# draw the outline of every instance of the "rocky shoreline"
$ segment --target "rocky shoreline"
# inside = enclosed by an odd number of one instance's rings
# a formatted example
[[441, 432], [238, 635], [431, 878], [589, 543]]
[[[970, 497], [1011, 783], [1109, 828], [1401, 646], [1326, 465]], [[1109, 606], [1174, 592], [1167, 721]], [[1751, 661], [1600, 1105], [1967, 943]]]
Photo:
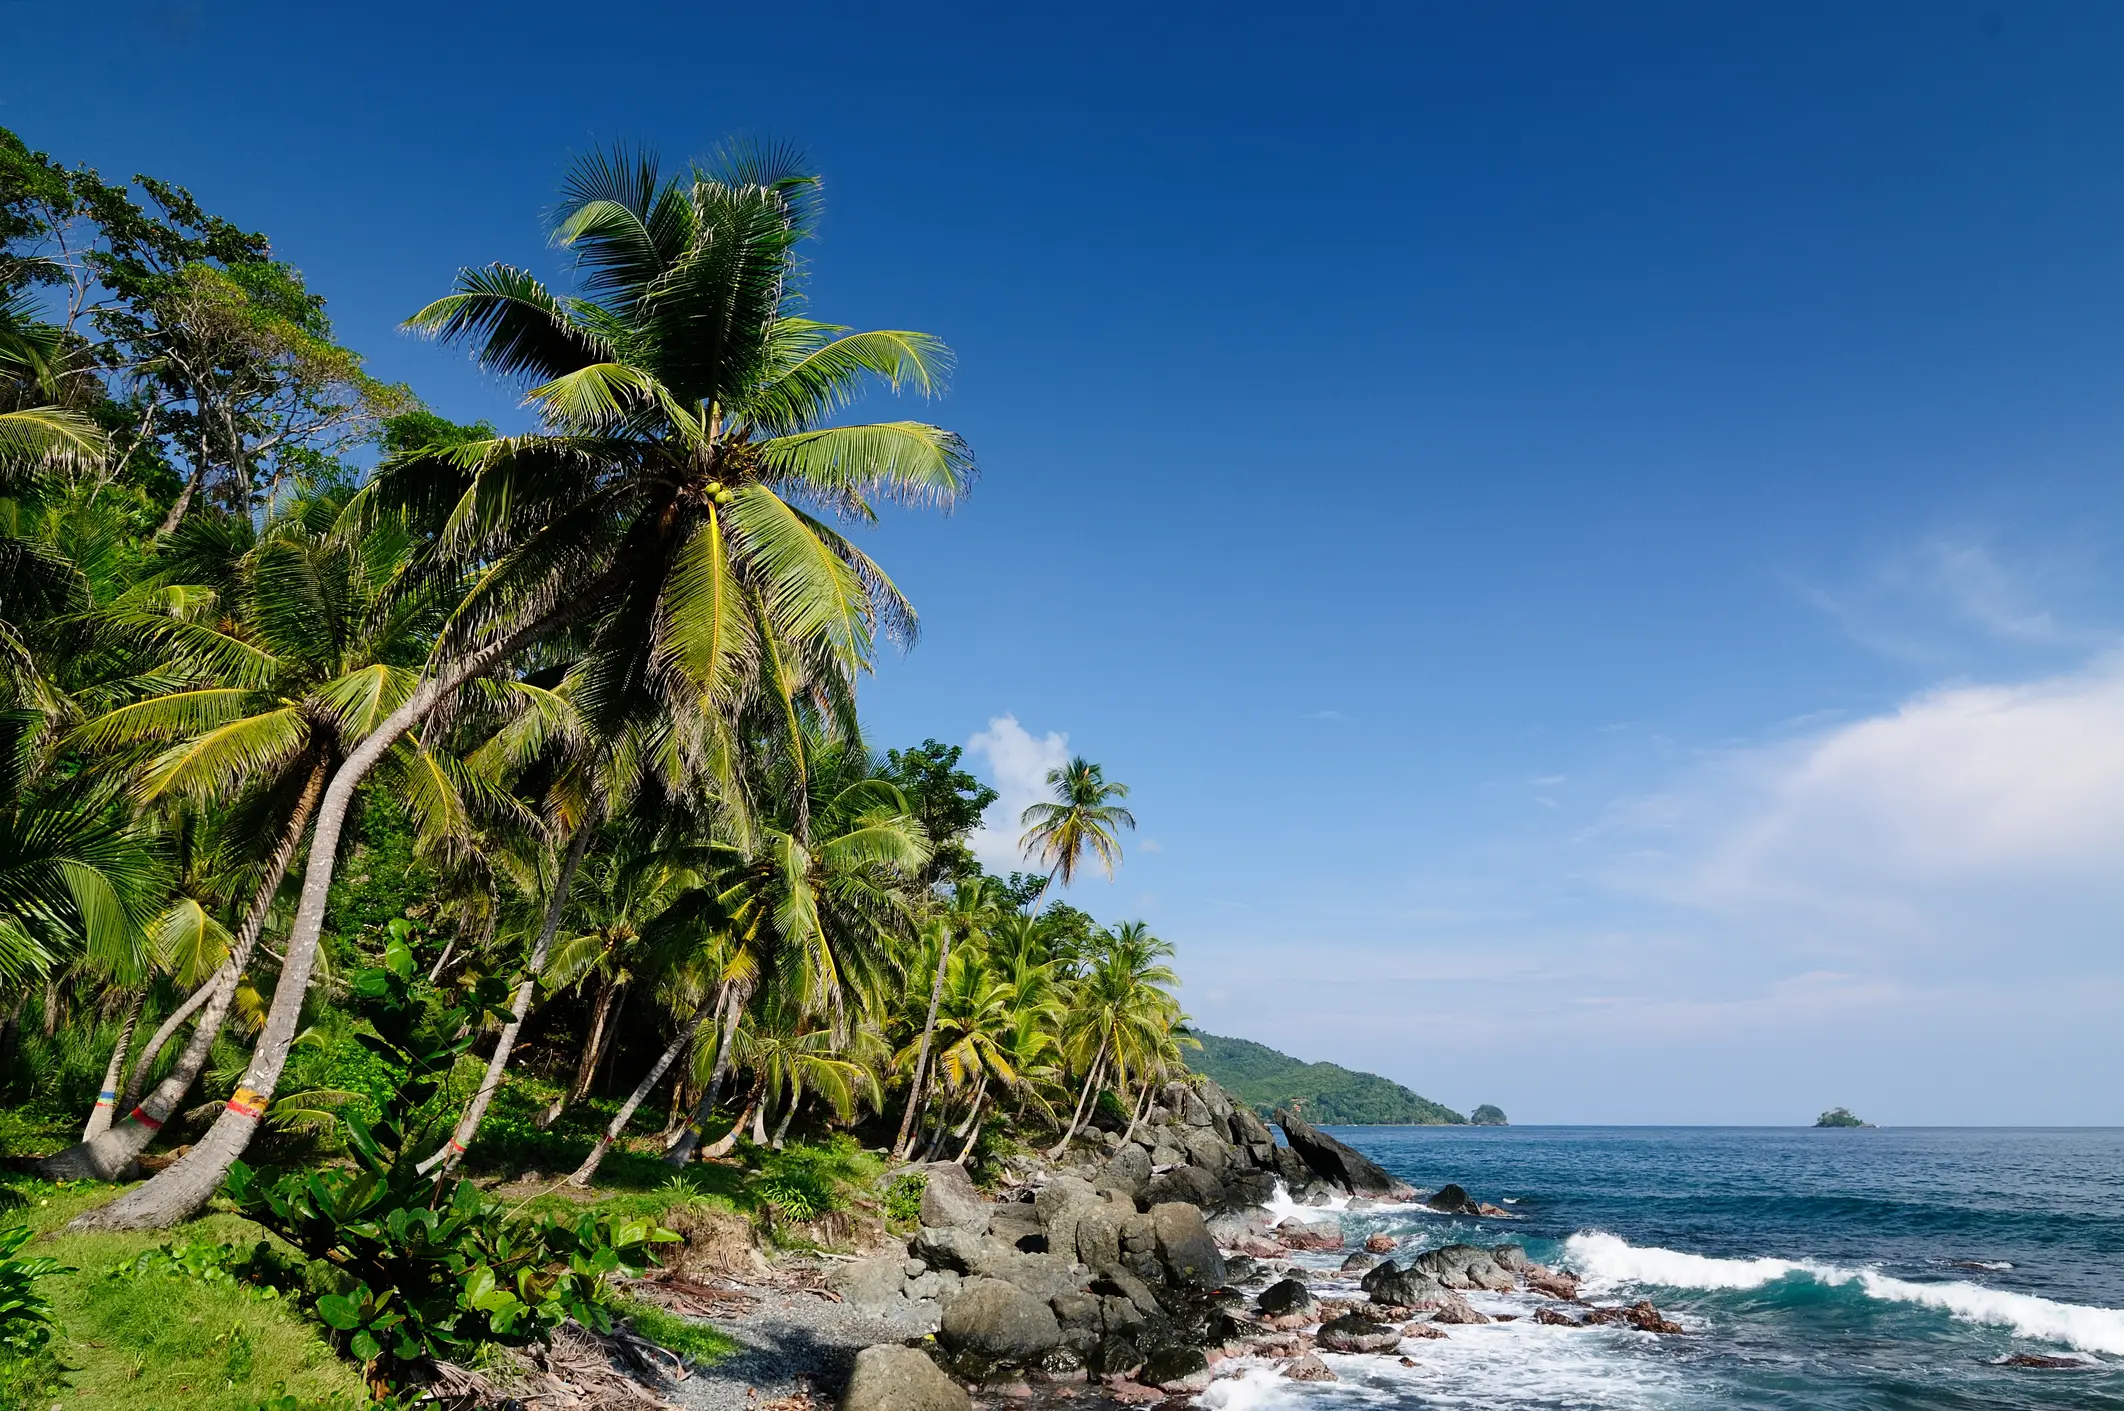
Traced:
[[[1267, 1366], [1294, 1380], [1333, 1380], [1318, 1352], [1397, 1355], [1406, 1343], [1452, 1336], [1448, 1329], [1515, 1316], [1477, 1311], [1467, 1293], [1515, 1291], [1541, 1297], [1534, 1320], [1560, 1326], [1622, 1324], [1656, 1334], [1682, 1331], [1648, 1304], [1594, 1308], [1582, 1303], [1574, 1276], [1532, 1262], [1517, 1244], [1445, 1246], [1397, 1264], [1394, 1240], [1378, 1236], [1343, 1260], [1336, 1283], [1359, 1277], [1360, 1298], [1321, 1296], [1311, 1285], [1327, 1275], [1294, 1259], [1343, 1249], [1346, 1234], [1331, 1201], [1354, 1211], [1419, 1195], [1366, 1157], [1286, 1111], [1275, 1114], [1288, 1144], [1277, 1144], [1267, 1124], [1211, 1082], [1170, 1084], [1129, 1132], [1096, 1134], [1096, 1146], [1065, 1167], [1018, 1172], [996, 1199], [985, 1198], [955, 1164], [926, 1166], [919, 1231], [904, 1248], [841, 1264], [830, 1273], [831, 1286], [851, 1311], [930, 1334], [861, 1349], [838, 1399], [843, 1411], [965, 1411], [973, 1402], [1032, 1398], [1136, 1404], [1197, 1395], [1222, 1375]], [[1423, 1202], [1444, 1213], [1510, 1217], [1449, 1184]]]

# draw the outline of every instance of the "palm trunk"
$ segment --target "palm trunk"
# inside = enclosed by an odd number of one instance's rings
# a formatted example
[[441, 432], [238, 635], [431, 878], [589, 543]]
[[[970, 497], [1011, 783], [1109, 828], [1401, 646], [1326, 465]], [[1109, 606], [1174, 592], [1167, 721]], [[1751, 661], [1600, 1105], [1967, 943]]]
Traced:
[[[719, 996], [700, 1007], [622, 1106], [582, 1164], [568, 1179], [571, 1185], [585, 1188], [589, 1186], [606, 1153], [623, 1131], [641, 1103], [688, 1046], [701, 1024], [720, 1007]], [[674, 1122], [677, 1103], [679, 1084], [674, 1085]]]
[[1058, 1143], [1047, 1152], [1047, 1159], [1056, 1160], [1068, 1147], [1075, 1138], [1107, 1053], [1108, 1036], [1103, 1035], [1098, 1051], [1088, 1072], [1084, 1088], [1069, 1126]]
[[588, 1095], [601, 1060], [611, 1018], [622, 987], [609, 977], [604, 983], [596, 1007], [591, 1035], [579, 1063], [577, 1075], [568, 1093], [568, 1101], [580, 1101]]
[[118, 1105], [121, 1110], [130, 1111], [135, 1105], [157, 1058], [184, 1022], [210, 1001], [223, 978], [226, 966], [208, 977], [162, 1023], [137, 1055]]
[[955, 1164], [965, 1166], [982, 1130], [989, 1075], [985, 1073], [977, 1087], [965, 1141], [955, 1159]]
[[765, 1124], [765, 1116], [768, 1104], [764, 1097], [754, 1104], [752, 1115], [752, 1139], [756, 1147], [766, 1145], [767, 1139]]
[[113, 1111], [118, 1099], [117, 1084], [131, 1038], [145, 1000], [144, 990], [130, 1006], [113, 1049], [98, 1096], [85, 1125], [81, 1140], [87, 1142], [107, 1131], [111, 1124]]
[[[213, 1044], [233, 1005], [240, 977], [260, 937], [267, 914], [318, 805], [324, 787], [325, 765], [316, 764], [266, 868], [223, 967], [204, 987], [212, 991], [174, 1068], [126, 1116], [101, 1135], [45, 1159], [36, 1169], [45, 1178], [115, 1180], [153, 1140], [171, 1113], [177, 1108], [209, 1058]], [[111, 1207], [103, 1207], [76, 1218], [94, 1225]], [[145, 1185], [122, 1200], [131, 1201], [149, 1189]], [[187, 1217], [188, 1213], [170, 1217], [170, 1222]]]
[[551, 893], [542, 927], [511, 1005], [511, 1018], [502, 1026], [484, 1078], [450, 1140], [415, 1168], [422, 1176], [436, 1170], [438, 1180], [448, 1176], [476, 1136], [487, 1109], [506, 1072], [518, 1034], [530, 1008], [539, 977], [564, 913], [568, 894], [594, 829], [587, 819], [576, 829]]
[[945, 927], [931, 993], [906, 1107], [894, 1146], [894, 1160], [904, 1160], [916, 1125], [916, 1118], [923, 1092], [932, 1041], [952, 940], [949, 927]]
[[756, 1082], [748, 1097], [745, 1108], [741, 1110], [729, 1131], [716, 1141], [700, 1151], [700, 1157], [704, 1160], [715, 1159], [728, 1155], [735, 1145], [747, 1123], [756, 1113], [761, 1097], [762, 1082]]
[[1124, 1144], [1133, 1140], [1137, 1129], [1147, 1111], [1154, 1087], [1146, 1080], [1140, 1099], [1131, 1112], [1131, 1120], [1123, 1139]]
[[428, 975], [428, 982], [432, 985], [438, 982], [441, 975], [451, 959], [459, 938], [457, 935], [453, 935], [438, 958]]
[[[437, 705], [467, 681], [493, 667], [555, 622], [549, 617], [464, 656], [424, 682], [351, 751], [323, 793], [296, 915], [267, 1019], [235, 1096], [205, 1135], [182, 1158], [118, 1200], [75, 1217], [71, 1229], [160, 1229], [197, 1214], [252, 1139], [286, 1063], [316, 960], [342, 833], [359, 786], [388, 750]], [[576, 609], [594, 599], [601, 583], [570, 605]]]
[[730, 1070], [735, 1038], [739, 1026], [737, 1021], [744, 997], [739, 986], [733, 983], [725, 986], [724, 1009], [717, 1055], [709, 1082], [679, 1139], [666, 1153], [664, 1160], [673, 1166], [683, 1166], [692, 1156], [701, 1136], [701, 1128], [719, 1100]]
[[802, 1103], [803, 1094], [801, 1089], [794, 1089], [789, 1102], [773, 1135], [771, 1144], [774, 1150], [784, 1149], [785, 1139], [793, 1119]]

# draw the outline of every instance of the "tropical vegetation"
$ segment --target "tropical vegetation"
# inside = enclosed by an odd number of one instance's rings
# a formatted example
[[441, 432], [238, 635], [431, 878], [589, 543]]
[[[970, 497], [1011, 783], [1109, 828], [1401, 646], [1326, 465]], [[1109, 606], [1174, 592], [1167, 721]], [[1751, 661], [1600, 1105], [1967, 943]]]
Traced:
[[[1026, 872], [990, 875], [969, 844], [997, 797], [937, 741], [880, 752], [862, 731], [857, 689], [885, 647], [914, 642], [916, 609], [854, 536], [884, 513], [950, 509], [976, 480], [970, 447], [929, 421], [857, 417], [866, 395], [941, 396], [953, 359], [932, 334], [848, 328], [813, 316], [803, 286], [821, 186], [794, 153], [741, 145], [679, 169], [623, 148], [579, 160], [550, 219], [565, 281], [499, 263], [465, 271], [406, 328], [459, 347], [523, 397], [522, 429], [455, 424], [366, 373], [294, 266], [171, 183], [65, 166], [0, 128], [0, 1144], [60, 1196], [77, 1240], [143, 1239], [214, 1209], [335, 1275], [279, 1282], [375, 1389], [392, 1391], [476, 1347], [540, 1337], [559, 1320], [609, 1327], [616, 1278], [655, 1260], [657, 1210], [710, 1190], [787, 1224], [829, 1213], [876, 1156], [991, 1166], [1140, 1114], [1155, 1086], [1186, 1072], [1170, 948], [1138, 921], [1104, 927], [1051, 890], [1120, 863], [1127, 788], [1075, 758], [1022, 820]], [[0, 1360], [39, 1352], [55, 1267], [0, 1241]], [[272, 1283], [232, 1243], [127, 1244], [126, 1277]], [[593, 1193], [578, 1219], [503, 1207], [472, 1183], [533, 1172]]]
[[1471, 1119], [1386, 1078], [1324, 1062], [1307, 1063], [1253, 1041], [1211, 1035], [1197, 1030], [1193, 1035], [1200, 1047], [1186, 1056], [1187, 1066], [1221, 1084], [1230, 1093], [1266, 1116], [1281, 1107], [1293, 1107], [1312, 1123], [1332, 1125], [1458, 1125]]

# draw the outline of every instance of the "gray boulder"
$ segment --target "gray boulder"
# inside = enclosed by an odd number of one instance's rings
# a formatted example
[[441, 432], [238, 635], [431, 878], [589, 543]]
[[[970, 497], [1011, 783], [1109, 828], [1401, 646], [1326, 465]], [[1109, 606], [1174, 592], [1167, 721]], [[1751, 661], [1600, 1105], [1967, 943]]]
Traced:
[[1270, 1326], [1281, 1328], [1294, 1327], [1315, 1321], [1318, 1315], [1318, 1305], [1308, 1287], [1300, 1280], [1287, 1278], [1272, 1285], [1262, 1293], [1257, 1303], [1257, 1309]]
[[1169, 1202], [1155, 1205], [1149, 1213], [1155, 1233], [1158, 1257], [1172, 1283], [1184, 1286], [1219, 1287], [1226, 1281], [1224, 1261], [1204, 1222], [1200, 1208], [1192, 1204]]
[[1173, 1167], [1186, 1163], [1188, 1153], [1173, 1140], [1177, 1134], [1161, 1130], [1151, 1153], [1151, 1161], [1155, 1169]]
[[952, 1352], [976, 1351], [1005, 1362], [1021, 1362], [1062, 1344], [1064, 1333], [1049, 1302], [1009, 1283], [988, 1277], [968, 1280], [943, 1310], [939, 1339]]
[[838, 1403], [839, 1411], [970, 1411], [971, 1402], [967, 1391], [939, 1368], [927, 1355], [915, 1349], [889, 1343], [862, 1349], [856, 1356], [853, 1371]]
[[1214, 1174], [1221, 1173], [1232, 1161], [1232, 1151], [1228, 1143], [1209, 1126], [1189, 1127], [1183, 1134], [1181, 1143], [1188, 1155], [1190, 1163]]
[[1212, 1371], [1201, 1348], [1182, 1345], [1164, 1348], [1147, 1356], [1137, 1378], [1140, 1382], [1174, 1395], [1199, 1393], [1207, 1388], [1212, 1378]]
[[1190, 1090], [1183, 1094], [1180, 1106], [1178, 1110], [1182, 1121], [1187, 1126], [1193, 1128], [1209, 1128], [1214, 1120], [1209, 1107], [1198, 1094]]
[[1335, 1374], [1315, 1355], [1308, 1353], [1293, 1359], [1284, 1366], [1282, 1376], [1287, 1379], [1304, 1382], [1337, 1381]]
[[1151, 1178], [1143, 1197], [1153, 1203], [1184, 1202], [1204, 1208], [1216, 1209], [1225, 1204], [1224, 1187], [1211, 1172], [1190, 1164], [1180, 1164]]
[[830, 1279], [831, 1286], [847, 1304], [864, 1309], [877, 1309], [901, 1302], [907, 1282], [904, 1266], [907, 1261], [900, 1255], [861, 1259], [837, 1265]]
[[951, 1163], [931, 1163], [923, 1168], [927, 1181], [920, 1207], [920, 1222], [923, 1226], [968, 1229], [980, 1234], [989, 1228], [990, 1206], [981, 1196], [964, 1167]]
[[1151, 1177], [1152, 1160], [1149, 1151], [1136, 1143], [1122, 1146], [1100, 1170], [1093, 1184], [1098, 1188], [1120, 1191], [1133, 1200], [1142, 1195]]
[[987, 1234], [998, 1242], [1035, 1253], [1042, 1247], [1038, 1240], [1044, 1238], [1044, 1228], [1032, 1204], [1015, 1202], [990, 1206]]
[[1412, 1268], [1396, 1272], [1371, 1283], [1367, 1290], [1373, 1303], [1388, 1307], [1417, 1309], [1441, 1306], [1450, 1296], [1449, 1291], [1437, 1280], [1425, 1272]]
[[1401, 1200], [1413, 1197], [1414, 1189], [1395, 1178], [1362, 1154], [1308, 1124], [1287, 1110], [1279, 1109], [1275, 1119], [1283, 1129], [1291, 1147], [1309, 1168], [1324, 1180], [1351, 1193]]
[[1489, 1253], [1493, 1262], [1508, 1272], [1516, 1274], [1523, 1273], [1530, 1265], [1524, 1247], [1518, 1244], [1506, 1243], [1491, 1247]]
[[1323, 1324], [1316, 1337], [1319, 1346], [1332, 1351], [1351, 1353], [1371, 1353], [1392, 1351], [1403, 1340], [1399, 1328], [1372, 1321], [1355, 1314], [1348, 1314]]
[[1251, 1147], [1258, 1145], [1274, 1146], [1273, 1135], [1265, 1123], [1249, 1108], [1235, 1105], [1227, 1122], [1234, 1141]]
[[1489, 1251], [1471, 1245], [1455, 1244], [1427, 1252], [1416, 1259], [1412, 1267], [1430, 1275], [1448, 1289], [1506, 1291], [1516, 1287], [1517, 1279], [1511, 1272], [1500, 1267], [1492, 1258]]

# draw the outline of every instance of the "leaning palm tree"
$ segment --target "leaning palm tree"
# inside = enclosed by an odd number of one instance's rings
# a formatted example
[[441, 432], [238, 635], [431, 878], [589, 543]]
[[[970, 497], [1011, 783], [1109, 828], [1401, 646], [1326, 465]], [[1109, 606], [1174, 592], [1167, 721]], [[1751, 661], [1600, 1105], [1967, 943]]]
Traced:
[[1025, 810], [1020, 820], [1027, 830], [1022, 839], [1023, 853], [1047, 868], [1050, 882], [1058, 877], [1065, 887], [1071, 884], [1087, 852], [1097, 857], [1110, 880], [1122, 855], [1116, 832], [1122, 828], [1135, 829], [1134, 815], [1114, 801], [1128, 796], [1128, 786], [1106, 781], [1101, 766], [1080, 756], [1047, 773], [1046, 782], [1055, 791], [1055, 802], [1036, 803]]
[[580, 260], [582, 294], [556, 295], [525, 271], [499, 265], [461, 273], [456, 291], [414, 315], [413, 328], [471, 345], [486, 369], [522, 383], [545, 424], [535, 435], [481, 439], [411, 453], [380, 469], [368, 497], [374, 509], [405, 506], [433, 536], [432, 571], [447, 581], [475, 566], [481, 576], [437, 640], [418, 687], [347, 756], [322, 799], [285, 966], [238, 1098], [189, 1154], [131, 1195], [83, 1219], [85, 1226], [138, 1227], [168, 1224], [199, 1210], [248, 1141], [284, 1067], [316, 957], [341, 833], [357, 787], [397, 740], [471, 681], [566, 626], [587, 629], [600, 667], [596, 694], [620, 704], [652, 691], [721, 712], [757, 688], [791, 701], [802, 682], [852, 725], [852, 687], [881, 634], [912, 638], [914, 614], [887, 574], [825, 520], [870, 521], [876, 500], [948, 507], [966, 490], [975, 466], [962, 440], [940, 428], [910, 421], [838, 426], [831, 419], [872, 381], [925, 394], [942, 390], [949, 350], [929, 335], [899, 331], [856, 333], [802, 315], [800, 244], [813, 228], [817, 182], [783, 154], [743, 154], [666, 179], [653, 160], [616, 153], [585, 158], [570, 177], [552, 234]]
[[924, 926], [924, 940], [935, 948], [937, 956], [925, 1019], [915, 1054], [907, 1100], [893, 1149], [894, 1159], [904, 1159], [914, 1138], [917, 1114], [922, 1109], [932, 1042], [938, 1011], [954, 943], [975, 938], [1005, 910], [1000, 880], [983, 877], [958, 880], [948, 901]]
[[1053, 1160], [1069, 1147], [1090, 1111], [1091, 1099], [1105, 1077], [1114, 1076], [1125, 1086], [1130, 1072], [1142, 1068], [1145, 1055], [1156, 1053], [1172, 1029], [1185, 1019], [1168, 990], [1179, 982], [1165, 961], [1172, 953], [1171, 945], [1151, 935], [1142, 922], [1130, 922], [1109, 933], [1084, 976], [1072, 988], [1068, 1006], [1068, 1043], [1083, 1064], [1084, 1080], [1073, 1117], [1048, 1156]]

